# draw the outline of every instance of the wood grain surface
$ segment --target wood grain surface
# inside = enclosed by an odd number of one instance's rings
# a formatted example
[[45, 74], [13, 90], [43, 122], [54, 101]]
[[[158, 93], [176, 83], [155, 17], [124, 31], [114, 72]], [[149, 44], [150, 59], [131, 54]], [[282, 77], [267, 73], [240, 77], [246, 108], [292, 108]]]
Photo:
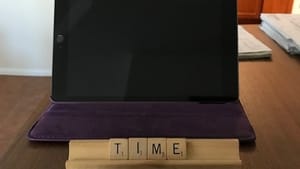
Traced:
[[[49, 99], [50, 78], [23, 77], [5, 76], [0, 76], [0, 158], [2, 157], [12, 143], [17, 134], [29, 118], [33, 112], [37, 109], [37, 105], [45, 105]], [[44, 98], [47, 98], [45, 103]]]
[[[72, 140], [69, 144], [69, 157], [66, 163], [66, 169], [82, 169], [86, 168], [91, 169], [131, 169], [135, 167], [141, 167], [145, 169], [163, 168], [164, 169], [241, 169], [241, 162], [239, 154], [239, 143], [237, 139], [183, 139], [187, 147], [187, 154], [185, 159], [175, 160], [174, 159], [164, 160], [150, 159], [148, 155], [148, 160], [132, 160], [121, 158], [121, 160], [110, 159], [110, 145], [111, 140]], [[119, 139], [119, 142], [125, 141]], [[162, 140], [164, 139], [160, 138], [158, 139]]]
[[291, 13], [293, 5], [294, 0], [264, 0], [263, 13]]
[[[292, 57], [286, 54], [275, 42], [270, 39], [259, 29], [257, 25], [245, 25], [246, 30], [251, 32], [273, 50], [272, 60], [264, 60], [246, 61], [240, 62], [239, 68], [240, 94], [240, 99], [255, 130], [257, 135], [256, 144], [239, 146], [243, 169], [300, 169], [300, 163], [299, 157], [300, 151], [300, 59], [296, 57]], [[29, 142], [26, 137], [27, 132], [34, 122], [49, 103], [50, 79], [46, 78], [8, 77], [0, 77], [0, 110], [1, 132], [6, 131], [10, 124], [18, 125], [14, 131], [15, 135], [10, 142], [6, 152], [0, 161], [0, 169], [65, 169], [65, 162], [68, 158], [68, 143], [43, 143]], [[21, 120], [15, 120], [15, 116], [19, 116]], [[18, 115], [21, 111], [24, 115]]]

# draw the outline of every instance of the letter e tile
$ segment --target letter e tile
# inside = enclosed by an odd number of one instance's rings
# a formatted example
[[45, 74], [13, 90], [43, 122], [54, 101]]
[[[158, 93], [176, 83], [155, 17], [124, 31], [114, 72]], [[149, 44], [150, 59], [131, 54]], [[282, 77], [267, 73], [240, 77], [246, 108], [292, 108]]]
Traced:
[[186, 159], [187, 155], [186, 140], [185, 138], [167, 138], [167, 159], [170, 160], [182, 160]]

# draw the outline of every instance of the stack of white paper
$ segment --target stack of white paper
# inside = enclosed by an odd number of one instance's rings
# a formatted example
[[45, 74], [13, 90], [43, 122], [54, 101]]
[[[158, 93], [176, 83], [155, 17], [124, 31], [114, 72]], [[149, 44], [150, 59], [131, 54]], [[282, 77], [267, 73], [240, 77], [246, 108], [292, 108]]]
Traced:
[[271, 57], [272, 51], [272, 50], [260, 41], [253, 36], [253, 35], [246, 31], [243, 27], [239, 26], [238, 27], [238, 42], [239, 58], [240, 60], [247, 59], [269, 58]]
[[298, 14], [262, 14], [261, 17], [262, 21], [261, 26], [260, 28], [269, 36], [274, 40], [283, 48], [289, 53], [292, 55], [296, 55], [300, 54], [300, 15]]

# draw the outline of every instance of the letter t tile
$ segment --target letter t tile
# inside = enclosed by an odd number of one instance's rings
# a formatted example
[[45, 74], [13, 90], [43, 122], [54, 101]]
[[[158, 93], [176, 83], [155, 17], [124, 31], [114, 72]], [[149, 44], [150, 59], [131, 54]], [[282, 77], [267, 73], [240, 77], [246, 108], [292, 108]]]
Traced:
[[110, 143], [109, 143], [110, 148], [109, 152], [110, 150], [110, 159], [113, 160], [128, 160], [128, 153], [129, 155], [128, 150], [129, 152], [128, 147], [128, 139], [110, 139]]

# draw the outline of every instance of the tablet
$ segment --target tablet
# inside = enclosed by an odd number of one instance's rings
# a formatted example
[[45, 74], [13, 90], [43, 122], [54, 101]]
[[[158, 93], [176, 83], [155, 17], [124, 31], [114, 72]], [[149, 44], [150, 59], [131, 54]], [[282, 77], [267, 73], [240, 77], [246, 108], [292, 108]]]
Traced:
[[60, 0], [55, 3], [54, 43], [53, 62], [52, 99], [56, 101], [185, 101], [218, 100], [238, 99], [238, 75], [236, 0]]
[[237, 28], [236, 9], [236, 0], [230, 0], [62, 0], [56, 0], [55, 5], [55, 10], [53, 71], [52, 102], [29, 131], [28, 138], [34, 141], [68, 141], [74, 139], [100, 139], [138, 137], [197, 138], [237, 138], [241, 142], [253, 142], [255, 138], [255, 133], [238, 98]]

